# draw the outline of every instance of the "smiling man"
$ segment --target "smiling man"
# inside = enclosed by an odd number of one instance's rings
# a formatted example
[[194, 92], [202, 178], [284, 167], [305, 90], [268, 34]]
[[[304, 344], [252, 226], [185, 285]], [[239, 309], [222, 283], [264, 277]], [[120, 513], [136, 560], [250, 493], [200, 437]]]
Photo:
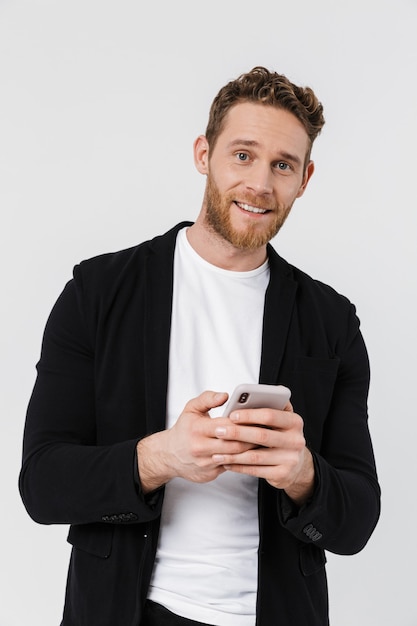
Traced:
[[[364, 548], [379, 518], [380, 493], [367, 421], [369, 364], [354, 307], [346, 298], [287, 263], [269, 243], [283, 225], [296, 199], [303, 194], [314, 171], [310, 150], [324, 123], [322, 106], [311, 89], [296, 86], [284, 76], [258, 66], [224, 86], [213, 101], [206, 131], [194, 143], [196, 169], [207, 178], [202, 206], [195, 223], [181, 223], [167, 233], [134, 248], [90, 259], [79, 264], [53, 309], [46, 328], [35, 386], [28, 408], [20, 484], [22, 497], [30, 515], [40, 523], [68, 523], [72, 552], [62, 626], [324, 626], [329, 623], [324, 551], [351, 555]], [[241, 383], [285, 384], [291, 391], [291, 401], [282, 411], [268, 407], [237, 410], [223, 416], [223, 406], [235, 386]]]
[[[310, 141], [303, 125], [295, 116], [284, 109], [248, 102], [235, 104], [227, 114], [223, 129], [210, 150], [208, 139], [202, 135], [195, 141], [195, 160], [198, 171], [207, 175], [206, 191], [202, 210], [196, 224], [189, 230], [189, 239], [195, 249], [205, 258], [216, 265], [224, 266], [223, 250], [218, 259], [207, 257], [209, 250], [205, 251], [206, 241], [206, 231], [213, 239], [212, 243], [218, 242], [236, 258], [237, 268], [230, 265], [229, 269], [253, 269], [266, 259], [266, 245], [277, 233], [287, 217], [296, 198], [302, 195], [314, 170], [313, 161], [305, 163]], [[242, 267], [240, 263], [243, 255], [247, 260]], [[199, 244], [199, 232], [201, 232], [201, 244]]]

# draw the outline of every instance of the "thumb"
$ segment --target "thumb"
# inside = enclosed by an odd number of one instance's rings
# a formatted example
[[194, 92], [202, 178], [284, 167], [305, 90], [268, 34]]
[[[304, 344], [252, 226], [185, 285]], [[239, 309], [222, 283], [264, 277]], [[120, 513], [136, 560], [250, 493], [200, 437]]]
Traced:
[[205, 414], [211, 409], [223, 405], [226, 401], [229, 395], [225, 392], [205, 391], [198, 396], [190, 400], [186, 405], [184, 410], [186, 411], [197, 412]]

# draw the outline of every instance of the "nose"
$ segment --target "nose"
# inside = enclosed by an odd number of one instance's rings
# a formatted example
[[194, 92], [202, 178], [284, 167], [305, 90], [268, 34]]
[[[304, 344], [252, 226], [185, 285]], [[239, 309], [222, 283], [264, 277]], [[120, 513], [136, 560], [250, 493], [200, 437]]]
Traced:
[[259, 195], [267, 195], [273, 192], [272, 172], [269, 164], [258, 162], [251, 167], [247, 174], [245, 182], [247, 188]]

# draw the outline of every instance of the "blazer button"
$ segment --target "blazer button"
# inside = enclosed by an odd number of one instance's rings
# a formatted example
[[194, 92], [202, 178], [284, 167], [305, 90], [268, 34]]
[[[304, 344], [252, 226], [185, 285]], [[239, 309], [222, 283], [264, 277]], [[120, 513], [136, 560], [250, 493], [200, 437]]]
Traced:
[[131, 512], [129, 513], [121, 513], [119, 517], [121, 522], [129, 522], [137, 520], [137, 515]]
[[128, 513], [122, 513], [102, 516], [101, 520], [104, 522], [117, 523], [127, 523], [135, 521], [139, 518], [133, 511]]
[[308, 536], [310, 540], [314, 542], [322, 538], [322, 533], [320, 533], [314, 525], [310, 523], [311, 524], [309, 524], [303, 528], [303, 532]]

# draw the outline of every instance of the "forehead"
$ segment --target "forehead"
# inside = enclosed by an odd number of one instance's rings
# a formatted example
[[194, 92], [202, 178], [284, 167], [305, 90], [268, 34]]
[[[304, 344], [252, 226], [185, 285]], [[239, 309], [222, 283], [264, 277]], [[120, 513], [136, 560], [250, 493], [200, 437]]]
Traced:
[[234, 145], [240, 141], [252, 143], [270, 150], [279, 152], [290, 149], [304, 156], [309, 148], [309, 138], [303, 125], [294, 114], [284, 109], [268, 105], [246, 102], [234, 105], [228, 112], [225, 118], [223, 128], [216, 142], [224, 147]]

